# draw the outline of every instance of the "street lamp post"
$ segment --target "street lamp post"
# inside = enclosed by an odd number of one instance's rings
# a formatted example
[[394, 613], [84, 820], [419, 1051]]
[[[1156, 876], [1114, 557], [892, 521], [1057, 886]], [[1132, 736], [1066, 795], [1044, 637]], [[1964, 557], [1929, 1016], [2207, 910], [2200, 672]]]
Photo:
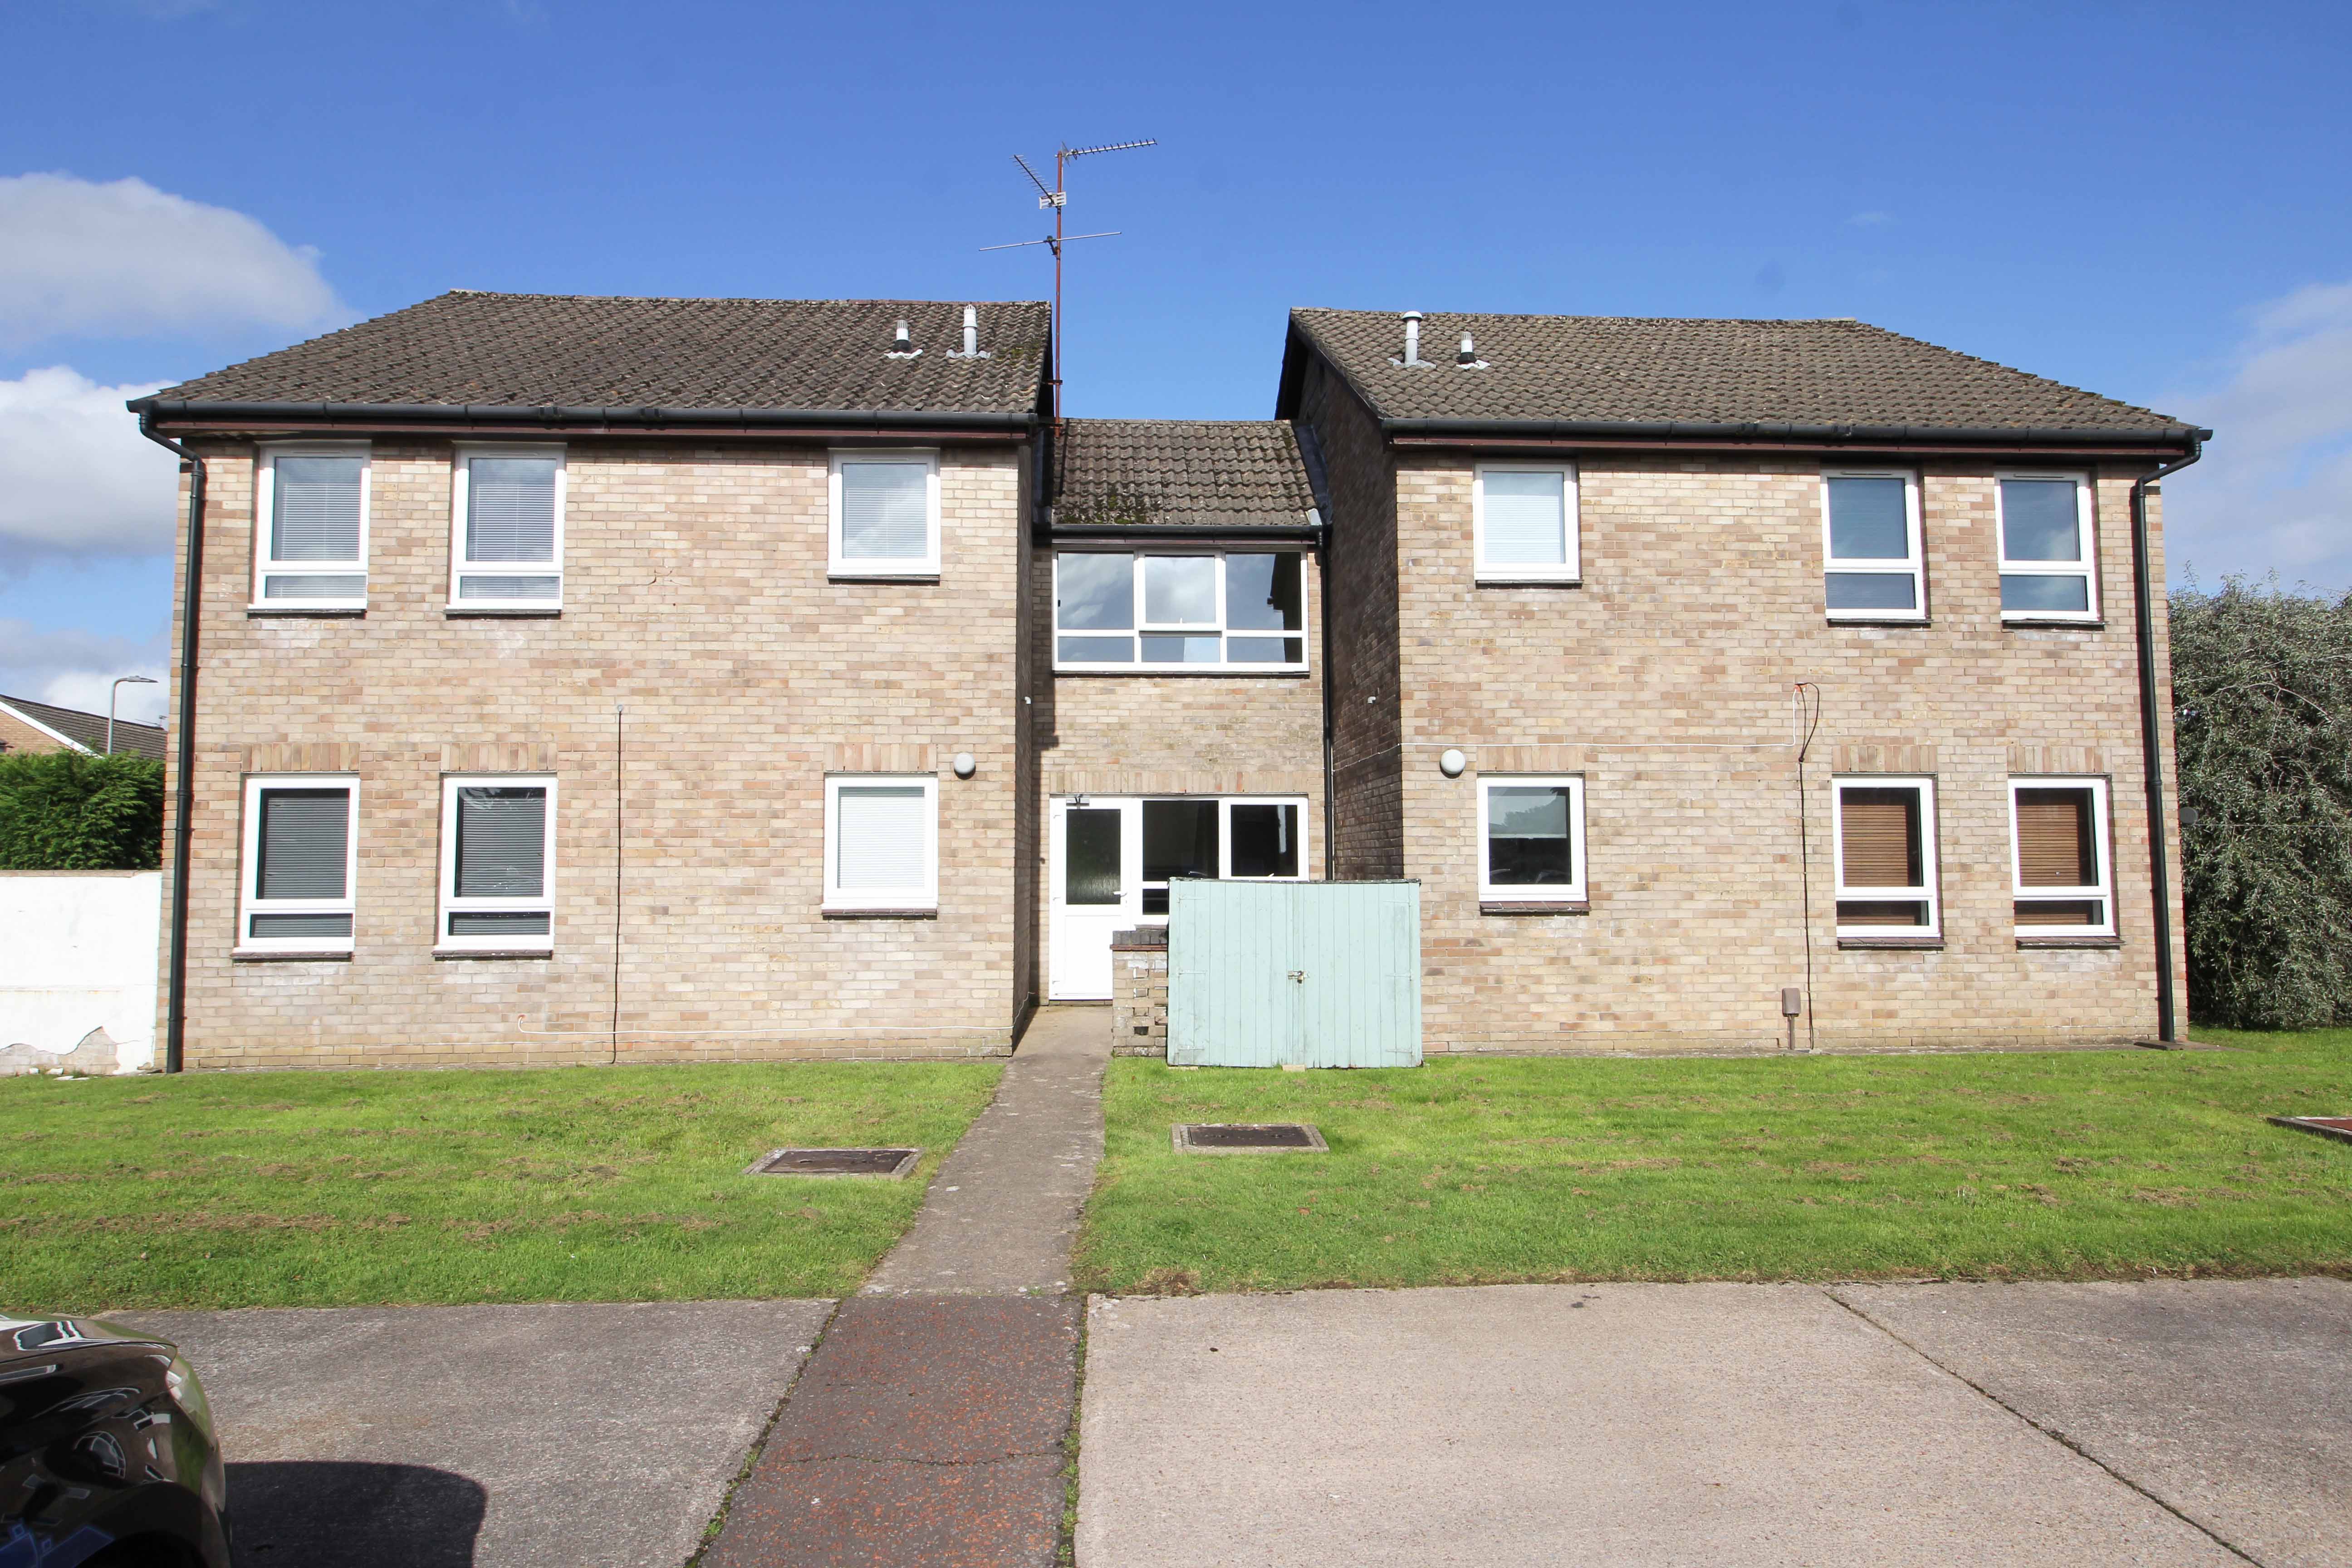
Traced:
[[106, 754], [111, 755], [113, 751], [116, 704], [120, 686], [126, 683], [140, 684], [159, 684], [152, 678], [135, 675], [117, 679], [110, 689], [106, 746]]

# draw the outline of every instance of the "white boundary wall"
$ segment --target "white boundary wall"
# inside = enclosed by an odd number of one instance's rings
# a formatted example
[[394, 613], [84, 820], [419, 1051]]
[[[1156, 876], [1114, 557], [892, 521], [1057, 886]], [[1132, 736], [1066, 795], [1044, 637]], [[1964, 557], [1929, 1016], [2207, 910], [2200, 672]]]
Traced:
[[155, 1055], [162, 879], [160, 871], [0, 871], [0, 1074], [49, 1064], [45, 1058], [75, 1057], [68, 1065], [86, 1072], [131, 1071], [152, 1065]]

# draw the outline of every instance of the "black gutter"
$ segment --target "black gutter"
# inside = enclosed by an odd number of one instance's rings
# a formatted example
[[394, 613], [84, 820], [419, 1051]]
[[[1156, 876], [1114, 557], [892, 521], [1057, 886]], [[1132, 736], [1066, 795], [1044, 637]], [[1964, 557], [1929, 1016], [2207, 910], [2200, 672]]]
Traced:
[[2064, 427], [1992, 427], [1774, 423], [1429, 417], [1381, 419], [1384, 436], [1577, 440], [1602, 439], [1862, 441], [1906, 443], [1944, 442], [1974, 445], [2058, 445], [2192, 447], [2212, 433], [2191, 426], [2168, 426], [2157, 430]]
[[190, 500], [179, 672], [178, 764], [176, 781], [163, 1072], [175, 1074], [183, 1069], [185, 1019], [185, 988], [193, 811], [197, 658], [203, 558], [205, 460], [154, 431], [149, 411], [134, 402], [142, 435], [175, 454], [190, 473]]
[[782, 408], [555, 405], [249, 402], [150, 398], [136, 399], [129, 406], [144, 419], [249, 421], [264, 426], [288, 420], [317, 420], [383, 428], [415, 424], [457, 422], [476, 425], [509, 425], [522, 428], [568, 428], [584, 425], [652, 430], [678, 425], [727, 426], [762, 430], [807, 426], [888, 431], [901, 429], [1029, 430], [1037, 421], [1035, 412], [785, 409]]
[[2154, 902], [2154, 942], [2158, 973], [2158, 1044], [2172, 1045], [2179, 1038], [2173, 976], [2173, 943], [2164, 806], [2162, 755], [2162, 712], [2159, 703], [2155, 655], [2149, 536], [2147, 502], [2149, 488], [2166, 477], [2199, 461], [2210, 431], [2197, 431], [2182, 458], [2159, 467], [2134, 483], [2131, 493], [2136, 637], [2143, 721], [2147, 803]]

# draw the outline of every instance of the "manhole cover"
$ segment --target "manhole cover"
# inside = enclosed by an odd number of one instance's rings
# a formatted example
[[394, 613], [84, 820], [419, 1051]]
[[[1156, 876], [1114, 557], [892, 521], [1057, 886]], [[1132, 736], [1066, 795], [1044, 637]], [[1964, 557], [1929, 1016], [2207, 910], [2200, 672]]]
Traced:
[[920, 1148], [836, 1148], [829, 1149], [779, 1149], [763, 1155], [748, 1168], [746, 1174], [766, 1175], [904, 1177], [914, 1166], [921, 1152]]
[[1318, 1128], [1311, 1124], [1279, 1123], [1276, 1124], [1176, 1124], [1171, 1129], [1174, 1146], [1177, 1152], [1277, 1152], [1290, 1150], [1328, 1151]]
[[2272, 1116], [2266, 1119], [2275, 1124], [2309, 1131], [2352, 1143], [2352, 1117], [2299, 1117]]

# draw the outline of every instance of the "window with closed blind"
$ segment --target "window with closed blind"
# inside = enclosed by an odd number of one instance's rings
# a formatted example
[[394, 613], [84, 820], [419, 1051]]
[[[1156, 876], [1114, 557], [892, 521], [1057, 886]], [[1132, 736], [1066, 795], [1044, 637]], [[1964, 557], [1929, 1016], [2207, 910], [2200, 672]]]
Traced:
[[562, 447], [459, 447], [455, 460], [451, 609], [548, 614], [561, 611], [566, 462]]
[[497, 951], [532, 953], [551, 951], [557, 782], [539, 775], [446, 775], [443, 781], [440, 910], [436, 950], [452, 952]]
[[926, 451], [895, 452], [835, 452], [831, 460], [829, 482], [829, 569], [832, 575], [848, 577], [936, 577], [940, 572], [940, 484], [937, 454]]
[[1835, 927], [1841, 938], [1906, 940], [1932, 939], [1940, 935], [1936, 856], [1935, 786], [1928, 778], [1853, 777], [1834, 780]]
[[1485, 775], [1478, 782], [1481, 904], [1580, 904], [1588, 899], [1584, 841], [1584, 782], [1580, 776]]
[[338, 443], [265, 447], [257, 458], [255, 479], [255, 609], [291, 613], [365, 608], [370, 460], [366, 445]]
[[2079, 473], [2003, 472], [1996, 479], [2001, 612], [2005, 621], [2092, 622], [2100, 618], [2092, 524], [2092, 493], [2088, 475]]
[[1827, 616], [1834, 621], [1919, 621], [1927, 618], [1917, 480], [1906, 470], [1832, 470], [1823, 474], [1824, 594]]
[[834, 912], [920, 914], [935, 913], [938, 902], [938, 797], [935, 775], [836, 775], [826, 779], [824, 909]]
[[2018, 778], [2010, 781], [2012, 829], [2015, 926], [2019, 938], [2095, 939], [2116, 935], [2111, 879], [2106, 781], [2096, 778]]
[[1577, 476], [1571, 464], [1481, 463], [1474, 469], [1473, 500], [1475, 580], [1498, 584], [1574, 583], [1580, 578]]
[[357, 780], [348, 775], [257, 775], [247, 778], [244, 790], [243, 871], [236, 949], [247, 953], [348, 953], [354, 946]]

